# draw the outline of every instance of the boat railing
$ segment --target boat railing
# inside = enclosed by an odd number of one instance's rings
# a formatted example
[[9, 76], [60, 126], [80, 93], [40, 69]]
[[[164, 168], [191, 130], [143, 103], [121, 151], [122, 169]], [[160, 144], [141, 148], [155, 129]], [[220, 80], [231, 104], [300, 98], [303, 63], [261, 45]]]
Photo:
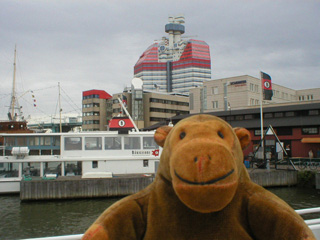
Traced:
[[[315, 218], [311, 219], [305, 220], [305, 222], [313, 232], [316, 238], [316, 239], [320, 239], [320, 218]], [[316, 207], [318, 208], [311, 208], [296, 210], [296, 211], [299, 215], [312, 214], [316, 213], [320, 213], [320, 207]]]
[[74, 235], [69, 235], [61, 236], [49, 237], [37, 238], [33, 238], [23, 239], [26, 240], [81, 240], [81, 239], [83, 235], [84, 234], [78, 234]]

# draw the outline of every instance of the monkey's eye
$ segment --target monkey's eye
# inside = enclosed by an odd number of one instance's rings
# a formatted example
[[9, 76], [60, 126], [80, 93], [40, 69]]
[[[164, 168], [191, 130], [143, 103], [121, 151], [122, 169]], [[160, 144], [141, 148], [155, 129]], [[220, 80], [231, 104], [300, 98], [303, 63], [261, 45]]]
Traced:
[[223, 139], [224, 137], [224, 136], [221, 131], [218, 131], [218, 136]]
[[179, 136], [180, 136], [180, 139], [183, 139], [186, 135], [186, 133], [185, 132], [181, 132]]

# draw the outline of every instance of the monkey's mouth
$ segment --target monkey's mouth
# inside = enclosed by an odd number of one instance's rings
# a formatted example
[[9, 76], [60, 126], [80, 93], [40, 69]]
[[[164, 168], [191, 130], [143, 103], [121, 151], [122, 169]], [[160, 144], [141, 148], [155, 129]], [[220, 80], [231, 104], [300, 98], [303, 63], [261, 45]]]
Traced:
[[222, 176], [208, 181], [202, 181], [200, 182], [192, 181], [182, 178], [175, 170], [174, 172], [177, 178], [186, 183], [192, 185], [208, 185], [213, 184], [226, 178], [231, 175], [234, 171], [234, 169], [230, 170], [229, 172]]

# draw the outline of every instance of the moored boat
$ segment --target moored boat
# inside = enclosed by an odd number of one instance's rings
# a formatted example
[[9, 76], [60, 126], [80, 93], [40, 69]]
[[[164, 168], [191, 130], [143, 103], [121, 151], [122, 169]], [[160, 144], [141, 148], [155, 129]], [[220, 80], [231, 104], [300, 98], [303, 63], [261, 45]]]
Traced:
[[21, 179], [27, 180], [36, 179], [45, 179], [62, 176], [84, 176], [94, 172], [97, 178], [97, 173], [109, 173], [99, 177], [108, 177], [119, 174], [151, 174], [155, 173], [159, 162], [159, 158], [161, 150], [154, 141], [154, 132], [143, 132], [129, 131], [121, 134], [117, 131], [108, 131], [104, 132], [53, 133], [0, 134], [3, 139], [3, 144], [0, 149], [0, 193], [6, 193], [19, 192]]

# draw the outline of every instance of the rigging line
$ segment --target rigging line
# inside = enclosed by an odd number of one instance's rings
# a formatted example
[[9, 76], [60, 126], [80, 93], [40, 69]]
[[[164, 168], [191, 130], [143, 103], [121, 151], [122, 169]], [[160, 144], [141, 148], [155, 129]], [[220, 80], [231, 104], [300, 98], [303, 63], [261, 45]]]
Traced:
[[[50, 116], [46, 114], [48, 113], [46, 113], [41, 109], [40, 109], [37, 105], [36, 110], [39, 111], [47, 116]], [[31, 103], [23, 97], [22, 97], [27, 104], [28, 102], [28, 104], [33, 106], [34, 103]]]
[[[71, 113], [75, 111], [76, 110], [69, 110], [71, 111], [66, 111], [62, 113], [64, 114]], [[80, 114], [78, 112], [75, 113]]]
[[28, 91], [34, 91], [32, 92], [44, 90], [51, 88], [55, 88], [57, 86], [48, 86], [50, 87], [46, 87], [37, 89], [31, 89]]
[[57, 111], [58, 107], [58, 105], [59, 99], [56, 104], [56, 106], [55, 111], [53, 116], [56, 116]]
[[74, 102], [70, 97], [64, 90], [63, 87], [62, 89], [60, 85], [60, 88], [66, 95], [70, 100], [76, 107], [77, 109], [81, 109], [78, 105], [74, 103]]
[[5, 60], [2, 60], [5, 61], [6, 59], [7, 62], [6, 63], [10, 64], [8, 63], [12, 64], [12, 58], [11, 53], [9, 57], [9, 54], [6, 52], [4, 52], [0, 55], [4, 58], [3, 59], [5, 58]]
[[19, 68], [17, 72], [19, 74], [21, 86], [23, 91], [25, 92], [25, 89], [24, 88], [22, 78], [23, 80], [22, 75], [22, 70], [19, 58], [19, 56], [17, 53], [17, 64], [18, 62], [17, 67]]
[[[7, 98], [11, 96], [11, 94], [3, 94], [2, 98], [1, 96], [0, 99], [1, 100]], [[2, 95], [1, 93], [0, 95]]]
[[[69, 103], [70, 107], [72, 107], [74, 110], [79, 111], [80, 109], [77, 105], [75, 109], [75, 106], [73, 106], [70, 104]], [[63, 99], [67, 101], [68, 102], [67, 100], [69, 99], [67, 99], [62, 95], [61, 95]]]

